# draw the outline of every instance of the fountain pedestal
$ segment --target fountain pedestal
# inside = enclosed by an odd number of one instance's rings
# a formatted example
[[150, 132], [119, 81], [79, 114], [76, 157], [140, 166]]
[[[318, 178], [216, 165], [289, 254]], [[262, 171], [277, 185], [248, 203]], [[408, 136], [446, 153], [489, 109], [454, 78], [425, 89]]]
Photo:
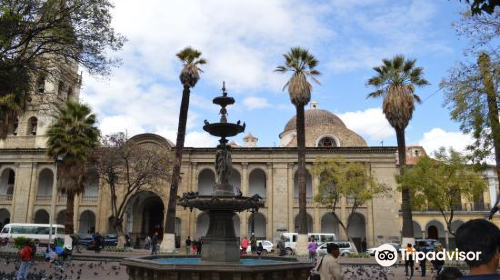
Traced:
[[207, 234], [204, 238], [204, 244], [202, 248], [202, 256], [201, 258], [203, 262], [216, 262], [239, 263], [240, 259], [240, 254], [238, 245], [239, 241], [235, 235], [233, 218], [234, 214], [233, 212], [212, 210], [208, 212], [210, 219], [210, 225]]

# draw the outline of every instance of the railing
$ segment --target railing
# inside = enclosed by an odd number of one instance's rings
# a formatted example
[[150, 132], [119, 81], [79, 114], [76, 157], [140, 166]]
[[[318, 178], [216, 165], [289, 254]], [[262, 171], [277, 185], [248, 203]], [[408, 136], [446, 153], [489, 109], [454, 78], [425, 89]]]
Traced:
[[[457, 203], [453, 205], [452, 208], [455, 211], [469, 211], [468, 203]], [[436, 206], [432, 205], [428, 205], [418, 209], [412, 209], [415, 211], [439, 211], [439, 208]]]
[[94, 203], [98, 201], [98, 196], [83, 196], [82, 198], [82, 202], [90, 203]]
[[[313, 206], [313, 198], [309, 197], [306, 197], [306, 206]], [[299, 198], [294, 198], [294, 205], [297, 206], [299, 205]]]
[[37, 201], [51, 201], [52, 197], [52, 195], [37, 195], [36, 198]]
[[65, 196], [58, 196], [57, 199], [58, 203], [66, 203], [67, 201], [67, 197]]
[[13, 197], [12, 195], [0, 195], [0, 201], [5, 201], [9, 202], [7, 201], [12, 201]]

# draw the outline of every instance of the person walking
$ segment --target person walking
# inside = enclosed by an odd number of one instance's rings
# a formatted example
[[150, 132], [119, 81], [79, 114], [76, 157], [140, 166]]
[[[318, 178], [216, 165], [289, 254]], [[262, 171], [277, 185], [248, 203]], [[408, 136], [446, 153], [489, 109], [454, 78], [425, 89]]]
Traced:
[[29, 272], [30, 264], [33, 258], [32, 249], [29, 243], [30, 242], [26, 242], [24, 246], [21, 250], [20, 253], [21, 259], [21, 263], [16, 278], [17, 280], [24, 279], [26, 280]]
[[251, 251], [252, 255], [256, 254], [257, 248], [257, 241], [256, 237], [252, 232], [252, 235], [250, 241]]
[[315, 238], [313, 237], [309, 243], [308, 246], [309, 256], [309, 260], [312, 262], [314, 262], [316, 258], [317, 243], [316, 242]]
[[285, 242], [284, 241], [285, 237], [282, 235], [278, 243], [278, 249], [280, 250], [279, 255], [280, 256], [285, 256], [286, 254]]
[[155, 232], [152, 238], [151, 243], [151, 255], [156, 255], [157, 253], [158, 237], [158, 232]]
[[151, 238], [148, 234], [147, 237], [145, 239], [145, 248], [146, 250], [150, 250], [151, 244]]
[[[412, 279], [413, 278], [414, 270], [414, 261], [413, 257], [414, 253], [414, 249], [412, 246], [412, 244], [408, 243], [407, 246], [406, 254], [405, 259], [405, 276], [409, 277], [408, 278], [408, 279]], [[408, 269], [408, 267], [410, 270], [410, 275]]]
[[245, 255], [249, 244], [249, 242], [246, 236], [245, 236], [242, 241], [241, 244], [242, 252], [241, 250], [241, 255]]
[[191, 245], [192, 241], [191, 240], [189, 235], [185, 242], [186, 250], [186, 255], [189, 255], [190, 253]]
[[[421, 260], [420, 260], [419, 264], [421, 272], [421, 276], [424, 277], [426, 276], [426, 259], [425, 257]], [[417, 247], [419, 250], [417, 251], [423, 252], [425, 255], [429, 251], [425, 245]]]
[[332, 243], [327, 243], [327, 254], [316, 264], [315, 270], [319, 272], [321, 280], [343, 280], [343, 277], [341, 273], [342, 270], [338, 259], [340, 252], [338, 244]]

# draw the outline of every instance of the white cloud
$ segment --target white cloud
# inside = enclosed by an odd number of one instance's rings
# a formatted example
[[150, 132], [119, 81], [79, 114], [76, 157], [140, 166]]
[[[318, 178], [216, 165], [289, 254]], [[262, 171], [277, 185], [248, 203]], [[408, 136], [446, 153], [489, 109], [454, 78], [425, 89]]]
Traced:
[[243, 100], [243, 103], [247, 108], [249, 110], [261, 109], [266, 108], [271, 106], [268, 102], [266, 98], [255, 97], [251, 96], [253, 97], [248, 97]]
[[466, 146], [472, 143], [473, 141], [471, 137], [460, 132], [449, 132], [444, 130], [440, 128], [434, 128], [429, 131], [423, 134], [423, 138], [418, 141], [418, 145], [423, 146], [427, 153], [427, 154], [432, 155], [433, 152], [437, 150], [441, 147], [449, 148], [451, 147], [457, 151], [464, 152]]
[[216, 137], [212, 136], [206, 132], [193, 131], [193, 132], [188, 133], [186, 136], [186, 141], [185, 146], [188, 147], [216, 147], [218, 143], [218, 141]]
[[380, 108], [370, 108], [363, 111], [348, 112], [344, 113], [338, 115], [344, 122], [348, 128], [361, 135], [370, 138], [366, 140], [383, 140], [390, 137], [394, 137], [394, 129], [390, 125], [386, 119], [385, 116]]

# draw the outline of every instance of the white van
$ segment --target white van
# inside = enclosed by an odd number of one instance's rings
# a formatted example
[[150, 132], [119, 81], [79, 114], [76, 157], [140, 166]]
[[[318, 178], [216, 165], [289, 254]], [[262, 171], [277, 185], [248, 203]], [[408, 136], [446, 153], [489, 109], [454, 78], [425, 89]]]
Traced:
[[[282, 236], [284, 236], [285, 247], [287, 251], [287, 254], [291, 254], [295, 252], [296, 243], [297, 241], [298, 233], [283, 233]], [[314, 237], [316, 240], [318, 244], [318, 246], [326, 242], [330, 242], [337, 241], [336, 235], [333, 233], [308, 233], [308, 238]]]
[[[47, 244], [49, 239], [49, 232], [50, 224], [37, 224], [15, 223], [11, 223], [6, 225], [5, 225], [0, 233], [0, 240], [4, 243], [9, 242], [13, 242], [15, 238], [20, 237], [24, 237], [29, 238], [36, 243], [40, 243]], [[52, 224], [52, 239], [59, 238], [64, 239], [64, 226], [59, 224]]]

